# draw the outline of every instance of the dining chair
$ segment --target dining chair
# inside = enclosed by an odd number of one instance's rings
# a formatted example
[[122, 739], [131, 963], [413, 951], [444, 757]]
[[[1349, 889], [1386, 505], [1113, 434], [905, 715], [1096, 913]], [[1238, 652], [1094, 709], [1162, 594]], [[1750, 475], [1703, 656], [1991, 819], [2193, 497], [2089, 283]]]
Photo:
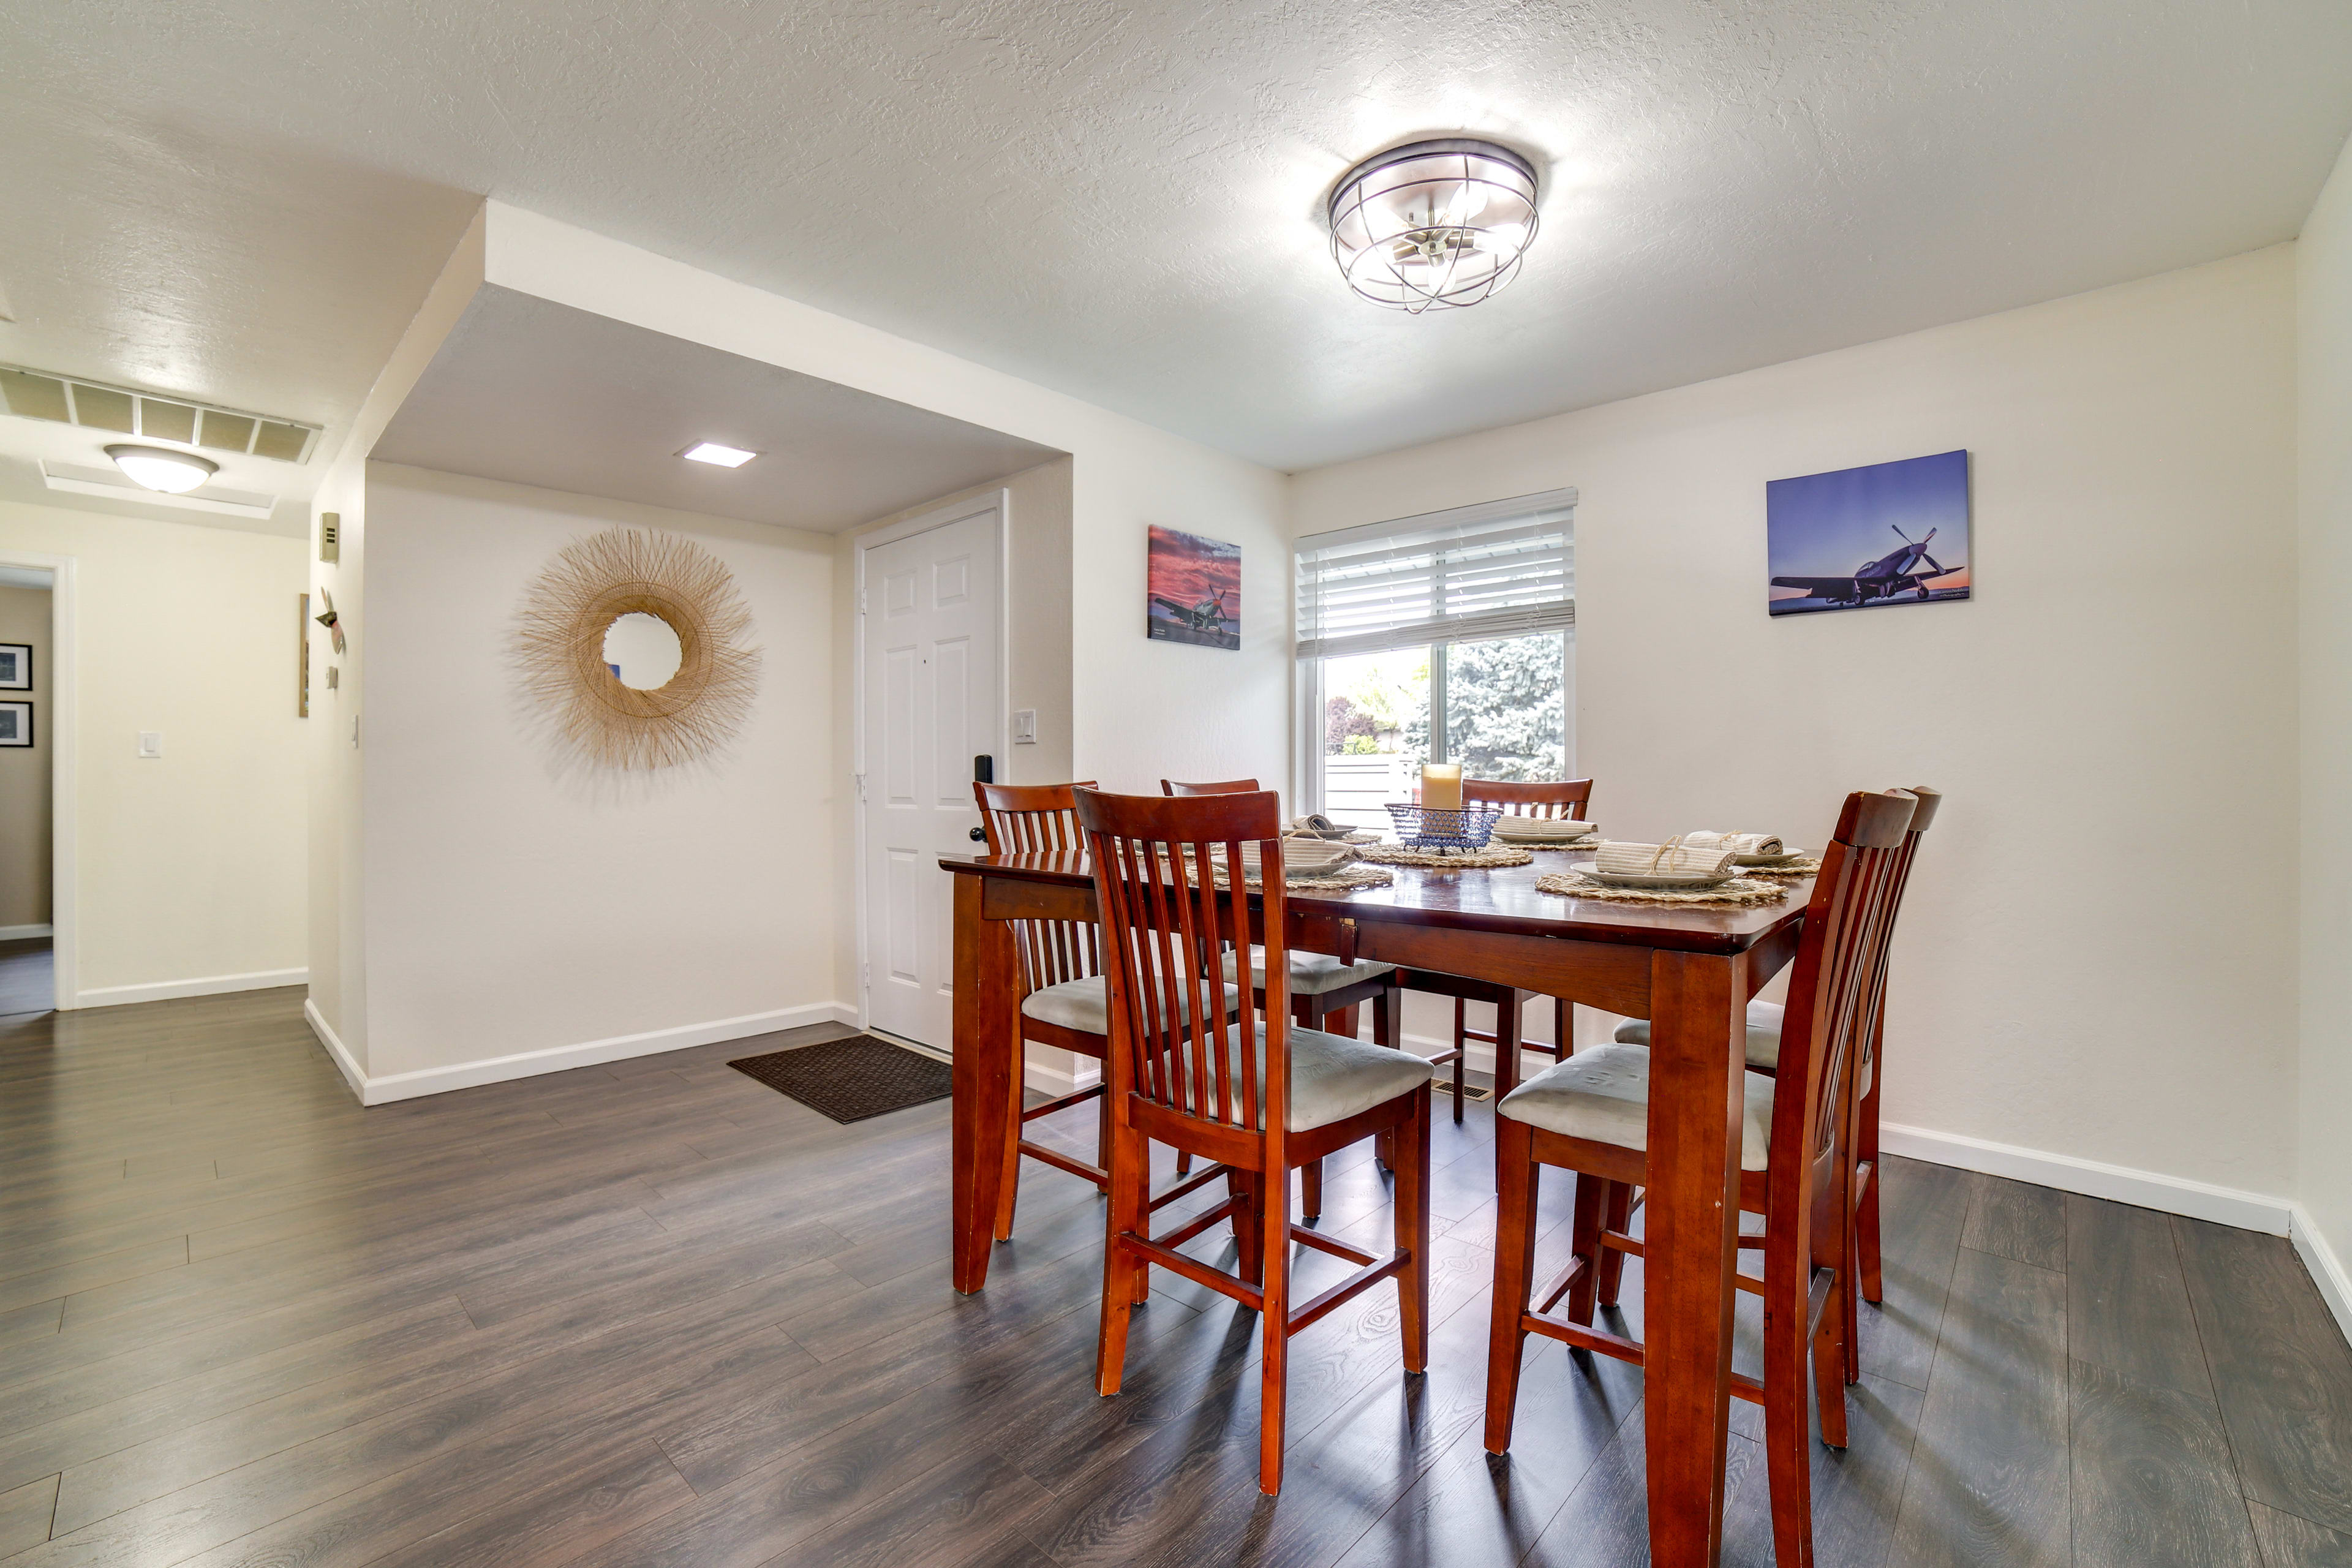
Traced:
[[[1323, 1028], [1326, 1017], [1332, 1020], [1331, 1032], [1352, 1037], [1358, 1034], [1358, 1006], [1370, 1004], [1374, 1045], [1401, 1049], [1402, 991], [1395, 965], [1367, 961], [1344, 963], [1333, 955], [1293, 952], [1289, 963], [1290, 1016], [1295, 1023], [1312, 1028]], [[1257, 792], [1259, 784], [1254, 779], [1202, 783], [1161, 780], [1162, 795], [1174, 798]], [[1301, 1170], [1301, 1213], [1308, 1220], [1319, 1219], [1322, 1180], [1320, 1162], [1314, 1162]], [[1260, 954], [1253, 949], [1253, 998], [1261, 1008], [1265, 1005], [1265, 983]], [[1179, 1154], [1178, 1174], [1189, 1172], [1189, 1156]], [[1384, 1140], [1379, 1153], [1383, 1166], [1391, 1163]]]
[[[1291, 1017], [1278, 800], [1271, 792], [1193, 797], [1128, 796], [1076, 791], [1097, 889], [1110, 997], [1110, 1194], [1097, 1384], [1104, 1396], [1120, 1389], [1131, 1307], [1146, 1299], [1150, 1268], [1162, 1267], [1261, 1313], [1261, 1490], [1281, 1489], [1288, 1340], [1367, 1289], [1396, 1278], [1405, 1371], [1419, 1373], [1427, 1365], [1430, 1211], [1430, 1066], [1418, 1056], [1297, 1025]], [[1392, 1249], [1382, 1258], [1290, 1221], [1288, 1171], [1385, 1131], [1396, 1144]], [[1148, 1142], [1161, 1142], [1222, 1163], [1236, 1178], [1228, 1197], [1156, 1239], [1150, 1232]], [[1255, 844], [1261, 865], [1265, 998], [1229, 1021], [1205, 1004], [1251, 942], [1243, 845]], [[1354, 1273], [1301, 1303], [1290, 1300], [1292, 1243], [1356, 1263]], [[1233, 1275], [1176, 1249], [1228, 1216], [1242, 1245]]]
[[[1013, 922], [1023, 982], [1020, 1024], [1022, 1039], [1103, 1061], [1108, 1054], [1108, 993], [1096, 924], [1080, 921], [1028, 920]], [[1020, 1157], [1025, 1155], [1107, 1189], [1110, 1118], [1105, 1081], [1025, 1109], [1018, 1074], [1011, 1101], [1015, 1122], [1001, 1187], [994, 1233], [996, 1240], [1010, 1240], [1014, 1226]], [[1018, 785], [973, 783], [988, 854], [1083, 854], [1084, 841], [1074, 809], [1073, 790], [1088, 784]], [[1091, 1100], [1098, 1101], [1097, 1163], [1090, 1163], [1020, 1135], [1025, 1124]], [[1159, 1195], [1158, 1204], [1171, 1202], [1223, 1173], [1215, 1166]]]
[[[1453, 1116], [1457, 1123], [1463, 1121], [1467, 1047], [1473, 1042], [1490, 1044], [1496, 1052], [1497, 1094], [1517, 1081], [1518, 1053], [1525, 1049], [1520, 1014], [1523, 1004], [1541, 993], [1432, 972], [1409, 971], [1403, 978], [1403, 989], [1453, 997], [1454, 1016], [1452, 1047], [1432, 1058], [1433, 1066], [1453, 1068]], [[1464, 805], [1500, 806], [1507, 814], [1552, 818], [1584, 818], [1593, 785], [1592, 779], [1544, 783], [1464, 779]], [[1572, 1052], [1573, 1004], [1555, 996], [1552, 1055], [1556, 1062]], [[1480, 1031], [1468, 1026], [1466, 1006], [1472, 1001], [1492, 1004], [1497, 1011], [1494, 1032]], [[1506, 1074], [1503, 1064], [1507, 1051], [1512, 1069]]]
[[[1856, 1124], [1853, 1140], [1855, 1166], [1854, 1191], [1858, 1288], [1847, 1303], [1851, 1314], [1857, 1299], [1877, 1304], [1884, 1301], [1879, 1187], [1881, 1077], [1877, 1069], [1883, 1041], [1887, 954], [1891, 952], [1891, 928], [1888, 942], [1882, 949], [1873, 982], [1869, 1032], [1857, 1073], [1858, 1095]], [[1745, 1015], [1745, 1056], [1750, 1068], [1768, 1074], [1777, 1072], [1784, 1020], [1783, 1004], [1751, 1000]], [[1927, 786], [1915, 785], [1888, 791], [1911, 796], [1916, 804], [1901, 849], [1888, 917], [1890, 927], [1899, 912], [1920, 839], [1935, 817], [1942, 796]], [[1651, 1037], [1648, 1020], [1628, 1020], [1616, 1026], [1614, 1040], [1646, 1047]]]
[[[1803, 1041], [1801, 1064], [1785, 1058], [1779, 1077], [1746, 1072], [1738, 1206], [1765, 1217], [1761, 1235], [1741, 1235], [1738, 1247], [1763, 1250], [1763, 1277], [1735, 1271], [1737, 1287], [1763, 1297], [1764, 1378], [1732, 1373], [1730, 1393], [1763, 1405], [1776, 1562], [1791, 1568], [1811, 1563], [1809, 1426], [1805, 1399], [1809, 1350], [1822, 1441], [1833, 1448], [1846, 1446], [1845, 1385], [1855, 1379], [1844, 1300], [1853, 1290], [1851, 1144], [1859, 1068], [1872, 1030], [1872, 994], [1892, 916], [1901, 854], [1916, 804], [1908, 795], [1856, 793], [1847, 797], [1807, 905], [1790, 983], [1787, 1037]], [[1571, 1056], [1523, 1084], [1497, 1107], [1498, 1219], [1486, 1434], [1489, 1453], [1509, 1450], [1525, 1339], [1530, 1331], [1641, 1365], [1640, 1342], [1594, 1326], [1601, 1255], [1643, 1256], [1643, 1244], [1601, 1217], [1613, 1191], [1647, 1186], [1648, 1050], [1614, 1043]], [[1536, 1298], [1533, 1276], [1537, 1204], [1543, 1165], [1576, 1173], [1570, 1263]], [[1565, 1316], [1551, 1310], [1566, 1296]]]

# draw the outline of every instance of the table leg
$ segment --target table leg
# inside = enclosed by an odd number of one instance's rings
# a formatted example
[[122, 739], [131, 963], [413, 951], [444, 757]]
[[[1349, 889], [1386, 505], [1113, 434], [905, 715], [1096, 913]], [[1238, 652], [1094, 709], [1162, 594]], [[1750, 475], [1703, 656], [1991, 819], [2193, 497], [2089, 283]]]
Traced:
[[982, 913], [983, 878], [955, 877], [954, 930], [951, 1171], [952, 1277], [958, 1292], [975, 1292], [984, 1285], [1008, 1160], [1018, 1133], [1013, 1111], [1014, 1068], [1019, 1058], [1018, 961], [1010, 921], [986, 920]]
[[1744, 1090], [1744, 1017], [1746, 958], [1660, 952], [1653, 955], [1651, 1066], [1643, 1301], [1647, 1474], [1653, 1563], [1659, 1568], [1714, 1568], [1721, 1551]]

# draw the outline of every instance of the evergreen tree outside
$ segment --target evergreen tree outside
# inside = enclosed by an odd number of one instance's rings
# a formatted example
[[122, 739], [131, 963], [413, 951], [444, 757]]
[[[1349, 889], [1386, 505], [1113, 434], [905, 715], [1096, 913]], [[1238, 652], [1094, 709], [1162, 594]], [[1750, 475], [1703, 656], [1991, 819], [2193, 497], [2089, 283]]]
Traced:
[[1564, 643], [1559, 633], [1544, 633], [1512, 639], [1450, 645], [1447, 650], [1446, 713], [1449, 754], [1471, 777], [1512, 782], [1557, 781], [1564, 776]]

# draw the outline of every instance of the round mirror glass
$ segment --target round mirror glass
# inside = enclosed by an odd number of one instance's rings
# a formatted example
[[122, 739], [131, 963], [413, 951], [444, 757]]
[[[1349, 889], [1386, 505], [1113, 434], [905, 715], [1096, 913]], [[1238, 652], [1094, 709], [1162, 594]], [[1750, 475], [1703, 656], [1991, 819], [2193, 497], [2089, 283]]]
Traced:
[[675, 628], [659, 617], [645, 612], [634, 612], [618, 616], [605, 633], [603, 647], [604, 660], [620, 684], [636, 690], [655, 690], [667, 684], [677, 672], [682, 659], [682, 646]]

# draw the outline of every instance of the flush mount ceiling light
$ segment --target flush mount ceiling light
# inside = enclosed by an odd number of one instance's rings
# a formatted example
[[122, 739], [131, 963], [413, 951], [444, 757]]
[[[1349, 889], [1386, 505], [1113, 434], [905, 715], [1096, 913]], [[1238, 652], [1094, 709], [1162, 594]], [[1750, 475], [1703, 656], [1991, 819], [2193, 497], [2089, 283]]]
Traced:
[[731, 468], [739, 468], [760, 455], [755, 452], [738, 448], [713, 442], [705, 441], [689, 447], [680, 455], [688, 460]]
[[183, 494], [198, 489], [217, 472], [217, 464], [193, 454], [138, 445], [114, 444], [103, 449], [127, 477], [146, 489], [171, 494]]
[[1433, 307], [1468, 307], [1492, 296], [1514, 277], [1538, 227], [1535, 168], [1524, 156], [1496, 143], [1464, 137], [1411, 142], [1367, 159], [1346, 174], [1330, 198], [1328, 210], [1334, 257], [1351, 289], [1375, 303], [1417, 314]]

